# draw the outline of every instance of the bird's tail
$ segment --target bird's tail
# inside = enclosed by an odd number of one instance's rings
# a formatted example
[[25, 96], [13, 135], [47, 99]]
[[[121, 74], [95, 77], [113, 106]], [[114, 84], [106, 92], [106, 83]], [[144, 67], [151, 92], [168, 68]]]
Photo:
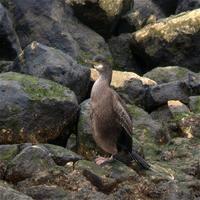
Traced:
[[143, 158], [134, 150], [131, 151], [133, 152], [129, 152], [130, 155], [132, 159], [136, 161], [139, 166], [145, 170], [148, 170], [152, 167], [143, 159], [145, 158]]

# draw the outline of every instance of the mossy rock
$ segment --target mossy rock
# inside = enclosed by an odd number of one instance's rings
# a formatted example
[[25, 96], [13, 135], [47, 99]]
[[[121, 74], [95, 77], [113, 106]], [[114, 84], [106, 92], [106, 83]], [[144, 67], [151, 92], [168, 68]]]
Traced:
[[194, 73], [193, 72], [186, 68], [175, 66], [168, 66], [166, 67], [160, 67], [154, 68], [154, 69], [150, 71], [145, 74], [144, 73], [144, 78], [145, 77], [149, 78], [155, 81], [159, 84], [166, 83], [173, 81], [176, 81], [186, 79], [188, 78], [188, 74]]
[[146, 61], [146, 66], [178, 66], [185, 67], [195, 72], [199, 72], [199, 58], [200, 50], [199, 45], [200, 13], [200, 9], [196, 9], [194, 10], [182, 13], [160, 20], [155, 23], [146, 26], [133, 34], [133, 50], [139, 46], [140, 50], [138, 56], [143, 57]]
[[34, 142], [43, 142], [57, 137], [68, 124], [75, 119], [78, 109], [77, 101], [76, 97], [72, 91], [54, 82], [30, 76], [12, 72], [0, 74], [0, 94], [2, 97], [0, 101], [0, 108], [1, 112], [0, 117], [0, 143], [11, 143]]

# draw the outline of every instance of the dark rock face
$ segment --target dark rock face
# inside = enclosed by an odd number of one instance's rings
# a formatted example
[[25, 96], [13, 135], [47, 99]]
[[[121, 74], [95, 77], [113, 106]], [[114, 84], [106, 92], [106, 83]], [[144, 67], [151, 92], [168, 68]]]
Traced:
[[161, 0], [152, 0], [153, 2], [161, 8], [166, 15], [166, 16], [170, 16], [170, 15], [175, 13], [177, 5], [179, 0], [163, 0], [165, 1]]
[[200, 50], [199, 46], [200, 42], [199, 38], [200, 32], [199, 33], [200, 23], [200, 8], [192, 11], [182, 14], [175, 16], [170, 17], [148, 26], [147, 26], [133, 34], [133, 43], [135, 47], [141, 50], [137, 52], [147, 61], [145, 65], [149, 66], [149, 64], [153, 66], [163, 66], [176, 65], [188, 68], [191, 70], [198, 72], [199, 70], [199, 58]]
[[101, 53], [105, 55], [110, 56], [107, 45], [105, 44], [104, 39], [97, 34], [96, 33], [80, 23], [73, 15], [72, 9], [63, 1], [49, 0], [35, 1], [29, 0], [25, 1], [21, 0], [7, 1], [6, 3], [9, 9], [9, 10], [13, 15], [16, 31], [19, 37], [22, 48], [24, 48], [33, 41], [37, 41], [48, 46], [60, 49], [74, 58], [78, 58], [82, 60], [87, 59], [84, 57], [90, 57], [95, 55], [101, 52]]
[[74, 10], [75, 14], [82, 22], [90, 27], [105, 38], [109, 38], [113, 32], [116, 27], [117, 24], [120, 16], [121, 16], [125, 13], [130, 10], [133, 4], [133, 0], [122, 0], [118, 1], [108, 0], [107, 1], [101, 0], [100, 1], [94, 0], [83, 0], [79, 1], [75, 0], [67, 0], [66, 3], [71, 4]]
[[0, 104], [0, 143], [19, 143], [23, 141], [47, 141], [48, 139], [52, 139], [59, 135], [62, 131], [76, 115], [78, 110], [77, 100], [73, 92], [67, 88], [53, 82], [43, 79], [34, 78], [34, 77], [26, 75], [22, 75], [17, 73], [8, 72], [0, 75], [0, 97], [1, 95]]
[[192, 10], [199, 8], [200, 8], [200, 0], [179, 0], [178, 3], [177, 9], [176, 10], [176, 14], [180, 13], [185, 11]]
[[121, 34], [120, 36], [114, 37], [111, 38], [108, 43], [110, 48], [111, 53], [114, 61], [114, 68], [123, 70], [128, 71], [126, 70], [133, 71], [139, 73], [141, 73], [141, 70], [139, 65], [133, 55], [131, 49], [130, 44], [131, 46], [131, 34]]
[[87, 92], [89, 84], [90, 76], [90, 70], [86, 67], [79, 65], [73, 58], [68, 55], [57, 49], [51, 48], [33, 41], [29, 46], [28, 45], [20, 55], [15, 61], [13, 65], [11, 70], [14, 71], [26, 74], [33, 75], [37, 77], [45, 78], [59, 83], [64, 86], [69, 88], [75, 92], [79, 100], [84, 99]]
[[7, 10], [0, 4], [0, 42], [1, 46], [0, 51], [0, 60], [14, 60], [16, 56], [20, 53], [21, 49], [16, 33], [13, 27], [13, 25]]

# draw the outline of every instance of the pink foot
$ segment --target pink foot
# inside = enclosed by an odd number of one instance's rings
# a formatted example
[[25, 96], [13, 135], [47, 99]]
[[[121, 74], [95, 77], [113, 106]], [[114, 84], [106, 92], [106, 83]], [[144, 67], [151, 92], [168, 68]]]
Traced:
[[105, 163], [109, 162], [113, 160], [113, 156], [112, 156], [108, 158], [102, 157], [100, 156], [95, 159], [95, 163], [98, 165], [101, 165]]

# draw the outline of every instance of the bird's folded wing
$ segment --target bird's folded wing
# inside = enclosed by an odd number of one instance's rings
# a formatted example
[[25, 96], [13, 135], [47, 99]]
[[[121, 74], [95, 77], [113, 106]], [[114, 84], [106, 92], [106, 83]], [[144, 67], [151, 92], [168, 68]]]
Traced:
[[131, 117], [128, 112], [128, 110], [126, 106], [126, 105], [118, 94], [114, 91], [113, 92], [113, 109], [115, 113], [117, 122], [125, 129], [127, 134], [131, 137], [132, 133], [132, 122]]

